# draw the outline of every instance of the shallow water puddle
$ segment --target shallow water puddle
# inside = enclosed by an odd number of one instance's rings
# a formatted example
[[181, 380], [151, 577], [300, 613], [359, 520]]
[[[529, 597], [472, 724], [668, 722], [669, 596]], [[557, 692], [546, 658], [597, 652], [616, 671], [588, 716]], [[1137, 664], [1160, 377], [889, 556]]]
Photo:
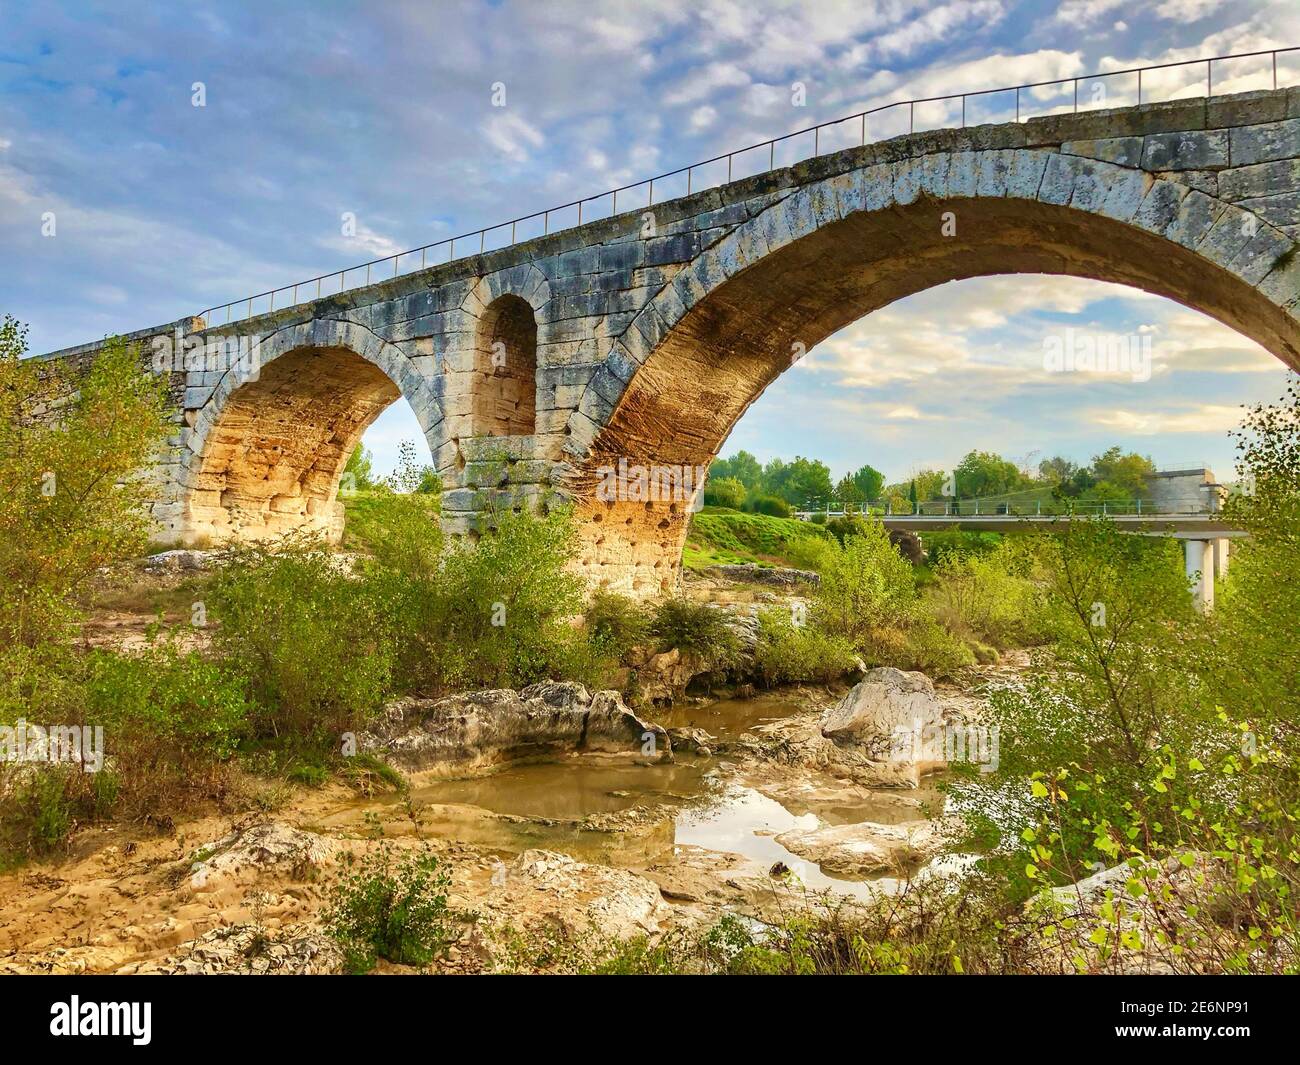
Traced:
[[[736, 779], [740, 768], [725, 757], [680, 756], [672, 765], [612, 763], [583, 758], [513, 765], [486, 776], [419, 783], [409, 795], [409, 805], [418, 810], [419, 832], [516, 853], [533, 847], [558, 851], [583, 861], [633, 869], [672, 859], [677, 847], [689, 846], [741, 855], [766, 870], [781, 862], [810, 890], [862, 896], [890, 882], [884, 877], [848, 879], [823, 873], [817, 865], [790, 852], [774, 838], [790, 830], [868, 821], [891, 823], [924, 816], [916, 803], [942, 801], [932, 789], [912, 792], [856, 790], [829, 779], [817, 783], [777, 769], [774, 781]], [[775, 695], [655, 712], [655, 720], [666, 727], [701, 727], [724, 743], [757, 726], [807, 709]], [[390, 819], [401, 799], [387, 796], [352, 805], [328, 819], [336, 824], [353, 823], [382, 814]], [[385, 824], [385, 832], [405, 831], [400, 817]], [[602, 816], [611, 816], [611, 824], [600, 824]]]

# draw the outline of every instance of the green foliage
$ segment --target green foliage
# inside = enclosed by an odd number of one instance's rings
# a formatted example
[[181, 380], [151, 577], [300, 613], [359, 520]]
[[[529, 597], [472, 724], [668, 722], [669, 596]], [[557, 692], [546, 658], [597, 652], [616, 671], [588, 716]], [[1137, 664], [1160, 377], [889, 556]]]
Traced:
[[355, 974], [369, 972], [380, 958], [402, 965], [425, 966], [442, 954], [454, 935], [447, 903], [450, 875], [431, 853], [396, 855], [392, 847], [385, 845], [355, 864], [333, 888], [331, 903], [325, 917], [327, 931], [343, 948], [348, 969]]
[[780, 518], [790, 518], [793, 513], [793, 508], [790, 503], [778, 496], [767, 494], [751, 494], [746, 499], [744, 505], [745, 510], [752, 513], [772, 516]]
[[27, 331], [8, 315], [0, 324], [0, 647], [66, 640], [77, 617], [72, 597], [99, 568], [142, 550], [148, 534], [146, 479], [133, 475], [148, 466], [167, 432], [165, 380], [146, 371], [136, 348], [110, 338], [82, 376], [64, 378], [56, 365], [24, 358]]
[[559, 509], [542, 518], [525, 512], [495, 515], [495, 527], [474, 543], [460, 539], [438, 552], [436, 531], [413, 523], [366, 567], [366, 583], [385, 604], [389, 635], [396, 650], [398, 685], [403, 689], [432, 695], [464, 687], [518, 687], [553, 677], [590, 677], [595, 665], [585, 634], [571, 623], [583, 610], [584, 588], [580, 578], [568, 568], [577, 548], [572, 513]]
[[998, 533], [957, 530], [937, 530], [932, 532], [927, 531], [924, 539], [927, 561], [933, 566], [937, 566], [947, 555], [954, 554], [985, 553], [995, 550], [1004, 538]]
[[861, 533], [848, 536], [841, 547], [837, 544], [827, 551], [821, 567], [821, 582], [814, 602], [813, 617], [824, 631], [844, 637], [860, 648], [866, 644], [875, 629], [906, 623], [912, 617], [916, 594], [912, 568], [898, 553], [891, 543], [887, 532], [878, 520], [862, 523]]
[[[1046, 621], [1053, 640], [1051, 665], [1026, 683], [996, 692], [991, 699], [1002, 736], [999, 771], [966, 790], [965, 798], [991, 822], [1007, 826], [1050, 813], [1065, 847], [1085, 862], [1106, 860], [1095, 848], [1094, 827], [1103, 820], [1117, 822], [1138, 809], [1157, 823], [1171, 823], [1178, 805], [1188, 802], [1184, 778], [1153, 792], [1147, 783], [1172, 751], [1198, 750], [1205, 759], [1224, 749], [1230, 738], [1198, 704], [1195, 681], [1186, 663], [1188, 642], [1197, 642], [1198, 622], [1193, 610], [1175, 543], [1126, 535], [1106, 521], [1075, 522], [1056, 535], [1044, 536], [1037, 548], [1047, 574]], [[1030, 783], [1041, 774], [1065, 774], [1074, 784], [1065, 786], [1072, 796], [1070, 807], [1053, 806], [1050, 790]], [[1008, 838], [1007, 876], [1023, 886], [1024, 844]]]
[[756, 487], [760, 484], [763, 474], [762, 466], [752, 454], [743, 450], [730, 457], [716, 459], [710, 469], [710, 477], [720, 479], [737, 479], [747, 490]]
[[774, 459], [764, 467], [761, 488], [764, 495], [775, 495], [793, 506], [801, 506], [812, 500], [829, 498], [832, 494], [832, 485], [829, 467], [825, 463], [798, 456], [788, 464], [780, 459]]
[[944, 553], [934, 568], [934, 580], [931, 593], [931, 606], [936, 619], [954, 634], [981, 639], [1001, 648], [1045, 642], [1049, 635], [1045, 605], [1032, 551], [1026, 547], [1024, 540], [1005, 539], [987, 552]]
[[101, 725], [112, 742], [113, 772], [119, 781], [123, 812], [132, 815], [162, 813], [189, 805], [185, 797], [202, 798], [221, 792], [223, 772], [245, 734], [251, 710], [239, 678], [221, 663], [209, 661], [195, 652], [182, 652], [170, 643], [156, 643], [132, 655], [95, 651], [85, 661], [84, 698], [84, 724]]
[[865, 500], [875, 500], [881, 498], [884, 490], [884, 475], [878, 470], [869, 465], [862, 465], [852, 476], [852, 480], [860, 494], [859, 498]]
[[283, 743], [332, 744], [341, 732], [361, 730], [386, 697], [393, 670], [393, 655], [384, 635], [387, 610], [371, 585], [350, 576], [320, 543], [308, 538], [292, 538], [274, 546], [256, 545], [229, 549], [212, 585], [210, 615], [221, 622], [212, 639], [215, 649], [243, 679], [252, 704], [251, 725], [255, 736], [279, 738]]
[[807, 560], [806, 549], [810, 543], [827, 541], [827, 533], [823, 527], [809, 522], [767, 515], [726, 512], [713, 512], [706, 509], [693, 515], [688, 529], [686, 558], [688, 562], [706, 565], [763, 561], [799, 566]]
[[[39, 652], [10, 652], [0, 663], [0, 723], [77, 729], [92, 745], [80, 747], [83, 764], [22, 763], [8, 768], [0, 761], [0, 791], [13, 790], [0, 815], [0, 865], [54, 848], [78, 825], [110, 816], [166, 818], [225, 792], [227, 769], [244, 730], [247, 707], [239, 680], [218, 664], [159, 642], [131, 653], [51, 647]], [[95, 728], [101, 742], [96, 751]]]
[[649, 635], [650, 618], [640, 604], [625, 596], [604, 590], [598, 590], [591, 596], [584, 614], [587, 635], [598, 652], [620, 663], [633, 648], [645, 641]]
[[442, 486], [441, 480], [436, 471], [431, 465], [419, 462], [414, 442], [406, 440], [399, 443], [399, 455], [397, 464], [394, 470], [385, 480], [385, 486], [397, 493], [414, 493], [428, 495], [440, 495]]
[[759, 612], [760, 628], [754, 663], [755, 672], [763, 684], [770, 687], [790, 683], [828, 683], [840, 679], [856, 667], [857, 655], [849, 640], [828, 634], [812, 626], [795, 626], [788, 610], [772, 609]]
[[358, 444], [349, 456], [342, 475], [343, 479], [344, 491], [363, 491], [377, 488], [379, 483], [373, 472], [373, 456], [362, 444]]
[[739, 510], [743, 506], [747, 495], [746, 486], [738, 479], [725, 477], [721, 478], [710, 476], [705, 486], [704, 497], [704, 505]]
[[958, 497], [978, 497], [1004, 494], [1022, 486], [1024, 480], [1015, 464], [993, 453], [973, 450], [964, 457], [954, 470]]
[[696, 655], [711, 669], [724, 669], [736, 661], [740, 647], [738, 636], [728, 623], [724, 612], [709, 605], [678, 597], [662, 600], [656, 607], [650, 622], [649, 632], [656, 642], [660, 651], [678, 650]]

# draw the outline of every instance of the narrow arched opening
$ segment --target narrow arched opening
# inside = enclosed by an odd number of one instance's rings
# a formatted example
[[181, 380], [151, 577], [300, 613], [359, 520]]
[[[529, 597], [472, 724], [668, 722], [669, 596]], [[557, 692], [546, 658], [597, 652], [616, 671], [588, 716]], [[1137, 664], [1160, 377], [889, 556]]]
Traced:
[[508, 294], [500, 297], [489, 306], [480, 321], [475, 355], [471, 428], [473, 436], [507, 436], [532, 435], [536, 428], [537, 325], [532, 306], [520, 297]]

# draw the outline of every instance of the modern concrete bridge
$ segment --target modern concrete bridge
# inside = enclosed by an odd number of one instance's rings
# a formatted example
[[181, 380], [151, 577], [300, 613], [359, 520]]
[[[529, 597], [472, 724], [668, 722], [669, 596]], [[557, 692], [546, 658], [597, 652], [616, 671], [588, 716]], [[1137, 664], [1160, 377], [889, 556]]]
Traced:
[[[1231, 541], [1248, 535], [1216, 514], [1130, 514], [1108, 515], [1107, 519], [1122, 531], [1137, 535], [1168, 537], [1183, 542], [1185, 570], [1198, 606], [1205, 611], [1214, 603], [1214, 581], [1227, 573]], [[886, 528], [908, 530], [919, 534], [954, 529], [968, 531], [1010, 533], [1030, 531], [1048, 531], [1068, 525], [1071, 521], [1096, 521], [1097, 515], [955, 515], [915, 515], [887, 515], [880, 518]]]
[[[126, 335], [170, 382], [178, 422], [158, 465], [154, 518], [169, 539], [259, 537], [301, 527], [340, 532], [339, 481], [347, 456], [371, 421], [400, 394], [414, 409], [445, 485], [443, 523], [450, 533], [477, 535], [497, 508], [573, 501], [582, 524], [582, 569], [591, 582], [645, 597], [675, 588], [692, 500], [708, 465], [740, 416], [785, 369], [833, 331], [899, 298], [955, 279], [1014, 272], [1068, 274], [1127, 284], [1201, 310], [1259, 342], [1286, 364], [1300, 370], [1300, 87], [926, 131], [818, 155], [794, 165], [627, 209], [632, 193], [616, 196], [623, 212], [489, 251], [487, 233], [473, 237], [483, 251], [403, 274], [357, 288], [316, 298], [321, 278], [284, 289], [275, 310], [242, 303]], [[46, 356], [80, 363], [98, 347], [90, 344]]]

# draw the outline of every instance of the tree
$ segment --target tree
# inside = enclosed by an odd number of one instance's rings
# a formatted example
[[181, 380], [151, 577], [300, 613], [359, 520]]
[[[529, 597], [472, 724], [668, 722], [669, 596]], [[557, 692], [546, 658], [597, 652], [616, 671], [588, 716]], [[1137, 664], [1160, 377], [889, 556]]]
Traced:
[[1092, 472], [1098, 482], [1107, 482], [1121, 489], [1127, 499], [1135, 499], [1146, 495], [1148, 490], [1148, 477], [1156, 472], [1155, 463], [1148, 457], [1142, 456], [1134, 452], [1124, 453], [1117, 445], [1093, 457]]
[[727, 458], [721, 458], [714, 461], [710, 471], [711, 476], [718, 479], [733, 478], [749, 489], [760, 486], [763, 475], [763, 469], [757, 459], [749, 452], [742, 450]]
[[349, 457], [343, 472], [344, 483], [353, 490], [367, 490], [375, 488], [377, 484], [373, 470], [373, 456], [362, 444], [358, 444]]
[[747, 493], [746, 486], [736, 477], [716, 477], [710, 474], [704, 488], [704, 501], [706, 505], [716, 506], [739, 510], [744, 504]]
[[918, 499], [922, 501], [929, 501], [943, 498], [942, 490], [944, 478], [944, 474], [940, 471], [926, 469], [916, 472], [913, 476], [912, 482], [915, 486]]
[[[437, 494], [441, 493], [441, 482], [432, 466], [418, 462], [415, 444], [409, 440], [403, 440], [399, 446], [399, 456], [395, 470], [382, 482], [389, 488], [398, 493]], [[371, 456], [367, 452], [357, 463], [370, 478]], [[378, 487], [373, 481], [367, 487]], [[354, 459], [361, 449], [353, 453]]]
[[884, 483], [884, 474], [869, 465], [862, 465], [851, 477], [861, 494], [861, 498], [867, 500], [879, 499], [883, 493]]
[[1077, 464], [1062, 456], [1057, 456], [1040, 461], [1038, 469], [1040, 478], [1053, 486], [1069, 482], [1079, 468]]
[[779, 459], [772, 460], [764, 470], [763, 486], [767, 492], [778, 496], [790, 504], [798, 506], [813, 500], [830, 498], [833, 493], [830, 471], [825, 463], [798, 456], [788, 464]]
[[834, 492], [835, 499], [845, 503], [860, 503], [868, 498], [859, 486], [852, 475], [845, 475], [836, 485]]
[[978, 497], [1005, 494], [1020, 486], [1021, 475], [1015, 464], [992, 452], [970, 451], [954, 470], [958, 497]]
[[[26, 350], [26, 329], [8, 315], [0, 325], [0, 649], [14, 645], [29, 646], [62, 638], [75, 615], [71, 598], [99, 568], [144, 550], [151, 527], [147, 505], [151, 483], [137, 474], [154, 460], [168, 430], [165, 378], [147, 372], [137, 350], [114, 338], [107, 341], [81, 378], [65, 379], [59, 366], [22, 358]], [[54, 415], [44, 409], [53, 397], [68, 397]]]

